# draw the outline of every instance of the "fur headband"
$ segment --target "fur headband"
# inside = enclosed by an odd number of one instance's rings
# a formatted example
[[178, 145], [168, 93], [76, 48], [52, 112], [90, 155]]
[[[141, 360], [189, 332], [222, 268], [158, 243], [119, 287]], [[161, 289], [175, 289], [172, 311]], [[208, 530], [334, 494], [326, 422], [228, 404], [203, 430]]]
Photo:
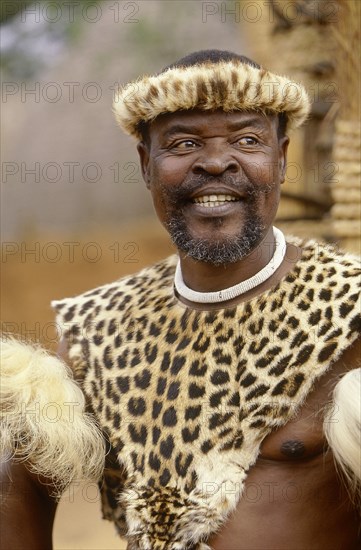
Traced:
[[119, 91], [113, 105], [116, 118], [119, 124], [126, 133], [140, 139], [139, 123], [152, 121], [161, 114], [196, 108], [207, 111], [221, 108], [225, 111], [240, 110], [253, 110], [277, 113], [285, 112], [287, 116], [287, 130], [295, 129], [303, 123], [310, 111], [310, 100], [303, 86], [284, 77], [271, 73], [263, 68], [259, 69], [239, 61], [209, 62], [186, 67], [171, 68], [155, 76], [145, 76], [128, 84]]

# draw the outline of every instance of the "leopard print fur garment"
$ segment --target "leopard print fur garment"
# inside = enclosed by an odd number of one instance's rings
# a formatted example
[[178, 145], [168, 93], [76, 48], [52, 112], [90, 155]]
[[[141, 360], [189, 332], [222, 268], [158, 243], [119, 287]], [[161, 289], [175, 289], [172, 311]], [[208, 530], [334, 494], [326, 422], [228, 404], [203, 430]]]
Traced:
[[315, 382], [360, 334], [360, 264], [357, 258], [313, 241], [303, 242], [293, 238], [287, 240], [303, 248], [301, 258], [278, 285], [245, 303], [218, 311], [197, 311], [180, 304], [174, 295], [173, 280], [177, 257], [173, 256], [136, 274], [78, 296], [52, 303], [58, 313], [58, 321], [68, 342], [70, 360], [76, 378], [87, 398], [89, 410], [93, 412], [109, 442], [110, 450], [101, 487], [104, 517], [115, 522], [120, 534], [128, 536], [130, 548], [140, 550], [207, 550], [207, 538], [218, 529], [237, 505], [248, 470], [256, 461], [262, 440], [274, 429], [286, 424], [301, 406]]

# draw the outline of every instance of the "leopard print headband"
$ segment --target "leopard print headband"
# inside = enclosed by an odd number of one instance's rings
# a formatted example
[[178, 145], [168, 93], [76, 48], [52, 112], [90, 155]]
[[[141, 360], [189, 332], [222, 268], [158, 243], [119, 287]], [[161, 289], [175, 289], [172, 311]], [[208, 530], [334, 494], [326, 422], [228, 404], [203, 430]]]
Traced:
[[154, 76], [145, 76], [124, 86], [116, 95], [113, 106], [116, 119], [123, 130], [138, 139], [142, 139], [138, 124], [150, 122], [161, 114], [196, 108], [207, 111], [221, 108], [226, 112], [234, 110], [253, 110], [269, 113], [287, 113], [287, 131], [295, 129], [304, 122], [310, 112], [310, 100], [303, 86], [284, 77], [272, 73], [263, 68], [259, 69], [236, 60], [224, 62], [208, 62], [188, 67], [179, 67], [171, 68]]

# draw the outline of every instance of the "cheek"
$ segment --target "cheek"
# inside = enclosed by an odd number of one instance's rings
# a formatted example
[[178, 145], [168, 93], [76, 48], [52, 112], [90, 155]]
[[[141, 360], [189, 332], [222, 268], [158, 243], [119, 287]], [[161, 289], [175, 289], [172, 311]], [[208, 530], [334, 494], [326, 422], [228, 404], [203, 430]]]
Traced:
[[165, 188], [164, 182], [156, 176], [156, 179], [151, 179], [150, 190], [153, 202], [153, 206], [159, 220], [163, 223], [167, 221], [169, 216], [168, 212], [170, 211], [169, 199], [167, 191], [168, 187], [169, 189], [168, 183]]
[[253, 181], [262, 185], [268, 185], [272, 184], [275, 180], [276, 175], [275, 170], [275, 166], [271, 163], [263, 163], [265, 164], [258, 163], [253, 169], [252, 177], [254, 178]]
[[162, 214], [165, 210], [166, 208], [163, 193], [159, 191], [158, 187], [153, 184], [152, 184], [150, 188], [153, 204], [156, 212], [160, 218], [163, 218]]
[[184, 167], [184, 163], [181, 164], [181, 159], [163, 159], [160, 161], [155, 161], [152, 165], [150, 173], [150, 190], [152, 197], [155, 210], [160, 220], [166, 220], [168, 211], [172, 208], [172, 190], [179, 188], [185, 180], [188, 172], [187, 168]]
[[245, 164], [243, 166], [245, 172], [250, 181], [255, 185], [271, 185], [276, 182], [277, 184], [280, 177], [279, 168], [278, 157], [274, 154], [272, 157], [264, 158], [264, 156], [258, 157], [260, 158], [254, 157], [253, 161], [249, 161]]
[[264, 216], [268, 223], [272, 223], [276, 216], [278, 210], [280, 199], [280, 186], [278, 186], [265, 196], [264, 211]]
[[153, 183], [159, 186], [159, 184], [167, 185], [167, 187], [171, 187], [177, 185], [183, 181], [186, 176], [189, 167], [185, 165], [181, 158], [174, 158], [170, 159], [164, 158], [154, 162], [152, 166], [151, 177]]

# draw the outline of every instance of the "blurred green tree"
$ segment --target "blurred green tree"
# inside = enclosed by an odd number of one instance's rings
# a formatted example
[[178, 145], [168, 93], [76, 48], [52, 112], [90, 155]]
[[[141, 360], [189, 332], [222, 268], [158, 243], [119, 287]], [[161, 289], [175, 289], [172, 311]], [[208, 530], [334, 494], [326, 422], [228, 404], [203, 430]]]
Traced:
[[69, 3], [46, 0], [35, 1], [27, 0], [0, 0], [0, 24], [2, 36], [0, 48], [0, 66], [3, 77], [10, 78], [17, 80], [31, 79], [54, 61], [57, 55], [69, 41], [74, 40], [79, 34], [83, 19], [81, 15], [86, 4], [95, 4], [99, 2], [92, 0], [77, 0], [74, 4], [73, 9], [69, 10]]

